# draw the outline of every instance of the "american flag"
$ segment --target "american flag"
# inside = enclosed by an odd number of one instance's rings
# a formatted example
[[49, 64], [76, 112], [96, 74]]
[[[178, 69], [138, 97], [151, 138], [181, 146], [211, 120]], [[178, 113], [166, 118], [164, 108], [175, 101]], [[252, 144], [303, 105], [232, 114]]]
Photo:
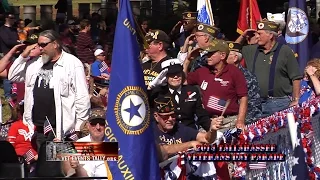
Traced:
[[225, 106], [227, 102], [224, 100], [217, 98], [213, 96], [210, 96], [208, 102], [207, 107], [208, 107], [215, 110], [222, 111], [223, 111]]
[[27, 162], [31, 162], [35, 157], [35, 156], [30, 148], [24, 155], [25, 159]]
[[51, 131], [53, 131], [53, 128], [50, 123], [48, 119], [44, 122], [44, 134], [46, 134]]
[[260, 169], [266, 169], [267, 165], [266, 167], [266, 162], [258, 162], [256, 163], [249, 163], [249, 169], [253, 170]]
[[103, 60], [101, 64], [100, 63], [100, 68], [99, 69], [101, 73], [108, 69], [108, 66]]
[[298, 126], [297, 131], [297, 142], [293, 152], [293, 156], [294, 158], [292, 164], [293, 162], [292, 171], [292, 175], [291, 179], [294, 180], [302, 180], [309, 179], [309, 175], [307, 166], [306, 161], [306, 155], [302, 146], [300, 129]]
[[72, 130], [68, 130], [65, 134], [65, 137], [70, 139], [74, 141], [75, 141], [79, 139], [74, 129], [70, 129]]

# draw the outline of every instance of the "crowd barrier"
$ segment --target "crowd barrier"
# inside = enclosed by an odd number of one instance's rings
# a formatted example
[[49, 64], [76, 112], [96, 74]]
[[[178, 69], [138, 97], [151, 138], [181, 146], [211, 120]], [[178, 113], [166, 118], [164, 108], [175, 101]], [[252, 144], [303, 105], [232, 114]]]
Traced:
[[[243, 143], [262, 144], [277, 144], [277, 153], [282, 153], [286, 156], [285, 161], [279, 162], [266, 162], [266, 168], [253, 170], [249, 169], [248, 162], [240, 162], [234, 163], [234, 171], [232, 175], [235, 179], [261, 180], [259, 179], [280, 180], [288, 180], [292, 179], [292, 168], [294, 164], [293, 149], [288, 123], [287, 113], [293, 113], [295, 120], [299, 124], [298, 126], [301, 132], [301, 139], [305, 154], [308, 172], [309, 180], [320, 179], [320, 153], [320, 121], [319, 123], [320, 115], [320, 98], [316, 98], [309, 101], [305, 102], [298, 106], [292, 107], [279, 112], [277, 112], [270, 116], [266, 117], [246, 126], [247, 130], [238, 137], [238, 143], [243, 144]], [[187, 174], [182, 174], [188, 163], [184, 163], [179, 169], [178, 174], [173, 170], [178, 168], [171, 168], [170, 174], [175, 173], [176, 176], [184, 176]], [[183, 158], [181, 157], [186, 157], [188, 153], [180, 153], [174, 161], [180, 162]]]
[[[309, 177], [311, 180], [320, 178], [320, 152], [320, 121], [319, 123], [320, 115], [320, 98], [316, 98], [302, 104], [302, 105], [289, 108], [283, 111], [277, 112], [270, 116], [261, 119], [247, 126], [247, 131], [238, 137], [238, 142], [243, 143], [266, 144], [277, 144], [277, 151], [286, 155], [286, 160], [283, 162], [267, 162], [267, 169], [251, 170], [248, 167], [248, 163], [236, 163], [235, 170], [233, 177], [238, 178], [240, 177], [251, 180], [262, 179], [278, 180], [279, 179], [292, 179], [293, 153], [293, 149], [288, 124], [287, 113], [293, 113], [296, 121], [299, 123], [304, 150], [306, 154], [306, 161], [309, 172]], [[7, 131], [9, 124], [7, 124], [1, 128], [0, 135], [4, 135]], [[79, 178], [41, 178], [40, 179], [81, 179]], [[40, 178], [24, 178], [27, 179], [38, 179]], [[97, 179], [106, 179], [104, 178], [94, 178]], [[179, 162], [182, 159], [177, 158]], [[11, 178], [15, 180], [20, 178]], [[179, 164], [183, 166], [183, 162]], [[185, 154], [181, 155], [185, 157]]]
[[277, 112], [271, 116], [262, 119], [248, 126], [249, 131], [244, 139], [248, 142], [256, 144], [276, 144], [278, 153], [282, 153], [286, 155], [286, 158], [284, 162], [267, 162], [267, 169], [251, 170], [247, 169], [245, 177], [248, 179], [264, 179], [266, 178], [271, 180], [282, 179], [286, 180], [288, 179], [292, 179], [292, 167], [294, 164], [293, 149], [288, 124], [287, 113], [293, 112], [295, 119], [299, 124], [301, 135], [302, 144], [305, 152], [306, 162], [309, 172], [309, 177], [311, 180], [320, 178], [319, 174], [320, 158], [320, 125], [319, 121], [320, 117], [320, 98], [316, 98], [306, 102], [299, 106], [287, 109], [283, 111]]

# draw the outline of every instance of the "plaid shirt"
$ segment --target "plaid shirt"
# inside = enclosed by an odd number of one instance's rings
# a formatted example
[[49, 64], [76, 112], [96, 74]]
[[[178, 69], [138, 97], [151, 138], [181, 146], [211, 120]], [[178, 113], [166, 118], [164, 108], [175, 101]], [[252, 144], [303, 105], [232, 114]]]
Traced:
[[190, 72], [193, 72], [197, 69], [207, 65], [207, 56], [205, 55], [201, 55], [203, 56], [199, 56], [194, 60], [192, 65], [191, 66]]

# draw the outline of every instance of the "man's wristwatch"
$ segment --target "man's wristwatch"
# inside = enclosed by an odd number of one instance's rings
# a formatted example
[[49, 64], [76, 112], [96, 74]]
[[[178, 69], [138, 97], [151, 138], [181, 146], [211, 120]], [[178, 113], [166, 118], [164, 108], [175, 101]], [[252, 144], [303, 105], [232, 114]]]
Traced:
[[291, 99], [293, 100], [291, 101], [297, 101], [301, 98], [297, 97], [295, 97]]

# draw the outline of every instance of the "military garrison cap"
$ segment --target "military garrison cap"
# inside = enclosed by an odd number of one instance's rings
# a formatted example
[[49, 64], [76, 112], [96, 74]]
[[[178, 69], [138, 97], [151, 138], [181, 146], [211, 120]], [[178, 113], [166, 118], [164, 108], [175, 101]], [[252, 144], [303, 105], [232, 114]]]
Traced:
[[38, 42], [39, 34], [30, 34], [32, 35], [28, 36], [26, 41], [24, 41], [24, 44], [34, 44]]
[[210, 52], [215, 52], [219, 51], [222, 52], [226, 52], [228, 55], [230, 51], [229, 48], [228, 44], [227, 42], [223, 40], [216, 39], [212, 41], [211, 41], [209, 46], [208, 46], [202, 49], [205, 51]]
[[169, 113], [174, 112], [175, 108], [174, 110], [174, 105], [172, 101], [171, 97], [169, 97], [163, 96], [165, 97], [159, 96], [161, 97], [156, 98], [154, 101], [156, 109], [156, 112], [161, 113]]
[[196, 31], [198, 32], [202, 32], [207, 33], [214, 37], [218, 37], [217, 36], [220, 31], [218, 28], [205, 24], [201, 23], [200, 22], [197, 26], [197, 27]]
[[198, 13], [196, 12], [185, 12], [181, 15], [183, 16], [183, 20], [196, 20], [198, 15]]
[[260, 30], [267, 30], [271, 31], [278, 32], [279, 26], [280, 25], [276, 23], [271, 21], [265, 20], [261, 20], [263, 21], [258, 21], [257, 24], [257, 29]]
[[229, 50], [231, 51], [235, 51], [241, 53], [242, 47], [242, 45], [238, 43], [230, 41], [226, 42], [228, 43]]

